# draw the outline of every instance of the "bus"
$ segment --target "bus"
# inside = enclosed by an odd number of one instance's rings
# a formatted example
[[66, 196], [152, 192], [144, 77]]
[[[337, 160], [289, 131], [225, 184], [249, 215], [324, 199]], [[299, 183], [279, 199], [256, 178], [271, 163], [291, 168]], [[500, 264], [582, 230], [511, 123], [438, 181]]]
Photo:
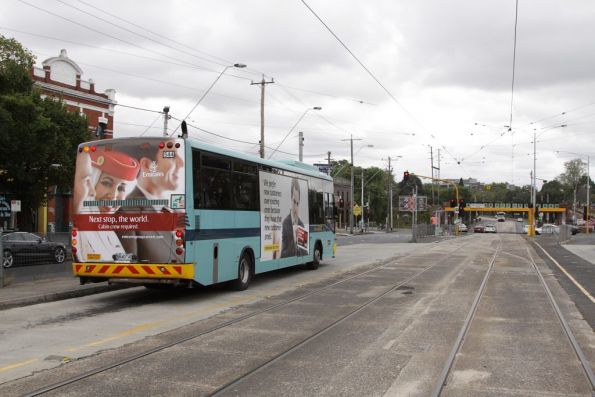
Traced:
[[237, 290], [246, 290], [254, 275], [291, 266], [304, 265], [310, 269], [316, 269], [322, 259], [336, 256], [335, 221], [336, 210], [332, 178], [312, 166], [296, 161], [272, 161], [207, 144], [191, 138], [124, 138], [87, 142], [78, 146], [73, 193], [73, 224], [71, 235], [74, 275], [79, 277], [81, 284], [99, 282], [139, 284], [151, 288], [205, 285], [228, 282]]
[[496, 220], [499, 222], [505, 222], [505, 212], [501, 211], [500, 211], [496, 213]]

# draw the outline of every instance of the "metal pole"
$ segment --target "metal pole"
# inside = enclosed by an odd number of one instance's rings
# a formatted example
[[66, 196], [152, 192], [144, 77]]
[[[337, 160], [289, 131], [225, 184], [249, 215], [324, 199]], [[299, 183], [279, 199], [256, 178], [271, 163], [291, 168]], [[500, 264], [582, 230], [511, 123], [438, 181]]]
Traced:
[[327, 153], [328, 169], [328, 174], [330, 177], [331, 173], [331, 153], [329, 150]]
[[353, 138], [351, 134], [350, 136], [350, 140], [351, 162], [351, 177], [350, 196], [351, 200], [350, 201], [350, 234], [353, 234], [353, 226], [354, 220], [353, 216], [354, 194], [354, 171], [353, 166], [354, 168], [353, 153]]
[[265, 145], [264, 122], [264, 111], [265, 89], [265, 81], [264, 76], [263, 74], [262, 79], [260, 84], [261, 86], [261, 105], [260, 114], [261, 118], [260, 149], [260, 157], [264, 159], [265, 153]]
[[1, 226], [0, 229], [0, 277], [0, 288], [4, 287], [4, 253], [2, 245], [2, 240], [3, 232]]
[[362, 224], [362, 233], [364, 230], [365, 214], [364, 195], [364, 170], [362, 166], [361, 181], [361, 198], [362, 206], [361, 204], [362, 210], [361, 220]]
[[433, 153], [433, 147], [431, 146], [430, 145], [431, 163], [431, 174], [432, 178], [431, 187], [432, 201], [432, 205], [435, 205], [435, 201], [434, 186], [434, 179], [433, 181], [434, 176], [434, 172]]
[[168, 135], [168, 129], [169, 111], [170, 110], [169, 106], [165, 106], [163, 109], [164, 117], [164, 123], [163, 136], [167, 137]]
[[301, 131], [298, 133], [299, 137], [299, 161], [302, 162], [303, 162], [303, 149], [304, 143], [303, 132]]
[[590, 157], [588, 154], [587, 159], [587, 177], [588, 175], [587, 182], [587, 197], [586, 204], [587, 202], [586, 215], [586, 233], [590, 233], [590, 205], [591, 207], [590, 200], [590, 169], [589, 171], [590, 165]]
[[393, 228], [393, 207], [392, 186], [392, 174], [391, 163], [391, 159], [389, 156], [389, 207], [390, 225], [390, 229], [392, 232]]

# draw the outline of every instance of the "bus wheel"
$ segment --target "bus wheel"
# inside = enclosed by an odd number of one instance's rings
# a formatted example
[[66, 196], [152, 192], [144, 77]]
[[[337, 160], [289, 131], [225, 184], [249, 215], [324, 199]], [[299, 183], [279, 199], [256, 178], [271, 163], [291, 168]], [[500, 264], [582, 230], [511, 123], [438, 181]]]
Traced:
[[313, 254], [313, 261], [306, 264], [306, 268], [309, 270], [314, 270], [318, 269], [322, 255], [322, 248], [320, 243], [318, 241], [315, 246]]
[[252, 263], [251, 256], [247, 252], [243, 252], [241, 257], [239, 261], [238, 268], [238, 278], [232, 282], [232, 286], [235, 290], [240, 291], [247, 289], [251, 281], [252, 277]]

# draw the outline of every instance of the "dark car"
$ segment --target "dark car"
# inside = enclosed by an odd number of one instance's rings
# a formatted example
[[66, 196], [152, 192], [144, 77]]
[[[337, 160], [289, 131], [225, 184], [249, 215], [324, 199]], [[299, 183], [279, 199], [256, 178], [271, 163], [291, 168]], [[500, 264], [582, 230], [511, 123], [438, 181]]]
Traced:
[[2, 263], [5, 268], [9, 268], [18, 262], [25, 263], [49, 259], [57, 263], [62, 263], [66, 258], [66, 247], [61, 243], [48, 241], [41, 237], [31, 233], [23, 232], [15, 232], [6, 234], [2, 236], [2, 251], [3, 249]]
[[474, 233], [484, 233], [484, 226], [482, 225], [476, 225], [474, 228]]

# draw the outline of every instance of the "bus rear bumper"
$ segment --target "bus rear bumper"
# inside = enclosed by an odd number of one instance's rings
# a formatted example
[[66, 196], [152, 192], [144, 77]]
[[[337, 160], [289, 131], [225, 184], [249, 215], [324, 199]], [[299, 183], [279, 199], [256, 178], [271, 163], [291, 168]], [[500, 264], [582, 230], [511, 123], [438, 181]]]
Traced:
[[94, 281], [106, 281], [115, 282], [119, 279], [126, 280], [138, 279], [142, 283], [148, 280], [153, 280], [153, 282], [160, 282], [163, 280], [168, 280], [177, 281], [194, 279], [194, 264], [121, 264], [104, 264], [82, 263], [72, 263], [73, 275], [81, 278], [81, 283], [83, 280]]

